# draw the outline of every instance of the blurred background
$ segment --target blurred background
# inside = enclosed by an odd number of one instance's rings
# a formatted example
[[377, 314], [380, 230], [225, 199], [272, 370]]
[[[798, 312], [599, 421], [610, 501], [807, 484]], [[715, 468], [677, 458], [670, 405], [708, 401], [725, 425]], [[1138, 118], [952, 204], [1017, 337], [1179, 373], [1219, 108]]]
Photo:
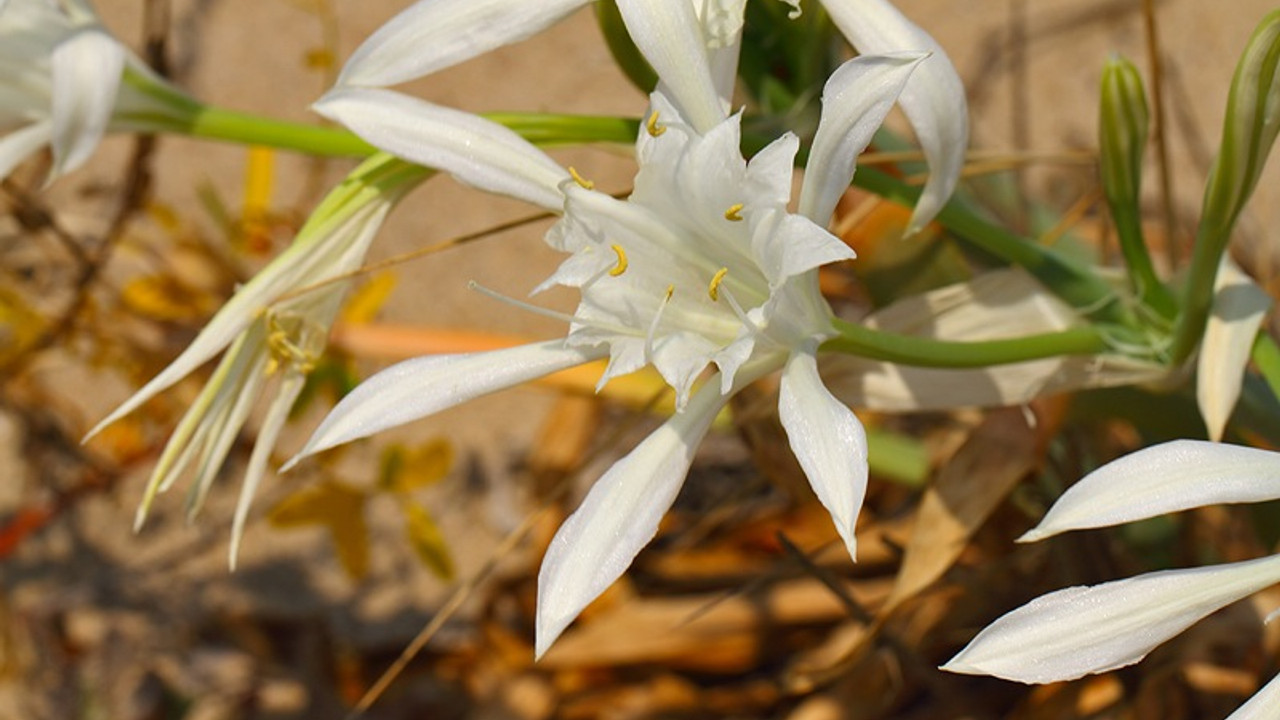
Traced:
[[[660, 538], [540, 664], [531, 663], [533, 583], [544, 544], [590, 480], [660, 420], [631, 403], [597, 399], [571, 383], [528, 386], [481, 399], [266, 480], [252, 512], [237, 572], [226, 568], [230, 518], [252, 437], [246, 433], [198, 518], [185, 518], [182, 486], [158, 499], [142, 532], [132, 532], [134, 511], [160, 447], [199, 388], [199, 373], [83, 446], [83, 433], [177, 355], [235, 287], [286, 246], [313, 206], [355, 163], [172, 137], [110, 137], [86, 168], [42, 190], [43, 159], [27, 164], [0, 189], [0, 718], [337, 718], [345, 716], [433, 617], [444, 623], [364, 716], [372, 718], [727, 717], [775, 718], [1222, 717], [1255, 688], [1276, 646], [1249, 612], [1227, 613], [1124, 676], [1035, 689], [934, 671], [988, 620], [1061, 580], [1114, 577], [1145, 562], [1141, 538], [1119, 546], [1095, 533], [1048, 550], [1010, 547], [1060, 485], [1137, 442], [1124, 422], [1081, 420], [1061, 397], [1028, 408], [864, 419], [885, 429], [888, 450], [860, 529], [862, 562], [842, 561], [820, 506], [791, 492], [789, 459], [774, 419], [747, 412], [712, 434]], [[1150, 230], [1168, 265], [1185, 259], [1206, 174], [1218, 141], [1228, 82], [1242, 46], [1270, 3], [1118, 0], [898, 0], [897, 6], [946, 47], [968, 88], [975, 156], [1009, 168], [987, 193], [1007, 224], [1035, 237], [1065, 223], [1083, 253], [1116, 258], [1102, 225], [1094, 162], [1099, 71], [1112, 52], [1134, 60], [1152, 88], [1151, 58], [1161, 62], [1169, 200], [1165, 205], [1153, 146], [1146, 185]], [[316, 123], [309, 109], [359, 42], [407, 4], [404, 0], [97, 0], [108, 27], [183, 88], [214, 105]], [[343, 382], [413, 354], [562, 334], [562, 326], [466, 290], [468, 281], [523, 298], [560, 260], [540, 239], [550, 221], [542, 220], [366, 274], [325, 365], [332, 372], [286, 431], [277, 459], [296, 451]], [[520, 110], [640, 116], [646, 100], [616, 69], [587, 9], [547, 32], [409, 85], [414, 95], [470, 111]], [[529, 210], [437, 177], [400, 204], [374, 244], [370, 263], [527, 217]], [[1234, 245], [1239, 260], [1274, 294], [1280, 265], [1269, 229], [1280, 225], [1274, 166], [1264, 177]], [[954, 510], [961, 497], [978, 506], [909, 574], [903, 559], [917, 518], [937, 502]], [[611, 193], [626, 191], [634, 168], [624, 147], [553, 151]], [[888, 208], [845, 234], [872, 263], [909, 262], [894, 236], [906, 216]], [[1193, 528], [1225, 558], [1255, 551], [1234, 515], [1206, 513]], [[857, 284], [826, 286], [855, 306], [869, 299]], [[545, 304], [571, 311], [575, 295], [556, 290]], [[1152, 18], [1160, 51], [1150, 51]]]

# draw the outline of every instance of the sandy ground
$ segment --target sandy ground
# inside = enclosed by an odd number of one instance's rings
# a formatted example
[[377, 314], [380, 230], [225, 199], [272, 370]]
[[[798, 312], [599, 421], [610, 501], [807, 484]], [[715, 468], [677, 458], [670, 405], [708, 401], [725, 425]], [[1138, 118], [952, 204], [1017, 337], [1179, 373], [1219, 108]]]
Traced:
[[[279, 532], [266, 527], [259, 513], [249, 529], [240, 572], [226, 572], [226, 530], [237, 483], [227, 477], [196, 525], [182, 523], [180, 497], [163, 498], [149, 527], [135, 537], [129, 525], [147, 470], [142, 467], [108, 492], [88, 496], [0, 564], [0, 619], [17, 640], [0, 647], [0, 667], [30, 660], [40, 634], [58, 623], [95, 658], [98, 680], [125, 668], [139, 677], [121, 683], [135, 689], [155, 667], [173, 666], [195, 686], [234, 685], [247, 660], [218, 647], [187, 656], [191, 638], [234, 629], [247, 616], [318, 628], [315, 635], [355, 647], [396, 648], [408, 640], [450, 589], [414, 563], [399, 538], [394, 507], [373, 507], [375, 558], [369, 579], [354, 585], [337, 567], [320, 531]], [[972, 104], [975, 149], [1052, 152], [1093, 148], [1098, 74], [1109, 53], [1120, 52], [1146, 67], [1139, 2], [902, 0], [898, 6], [936, 36], [964, 76]], [[307, 53], [322, 45], [326, 25], [300, 0], [175, 0], [171, 49], [178, 83], [216, 104], [297, 120], [313, 120], [306, 107], [325, 87], [323, 73], [305, 68]], [[389, 434], [404, 441], [443, 435], [469, 460], [431, 494], [464, 578], [488, 558], [497, 539], [522, 517], [528, 506], [517, 469], [555, 398], [538, 389], [518, 389], [490, 397]], [[409, 91], [432, 101], [471, 110], [534, 110], [639, 115], [645, 101], [614, 69], [585, 11], [548, 33], [414, 83]], [[1159, 2], [1179, 234], [1189, 235], [1238, 50], [1270, 4], [1259, 0], [1233, 0], [1210, 9], [1198, 0]], [[562, 330], [552, 321], [525, 314], [466, 291], [469, 280], [521, 297], [551, 271], [558, 261], [534, 227], [405, 266], [382, 320], [550, 338]], [[434, 180], [400, 206], [380, 236], [370, 259], [376, 260], [529, 213], [519, 203], [494, 200], [445, 180]], [[155, 196], [198, 232], [214, 232], [196, 191], [209, 186], [234, 206], [241, 195], [247, 154], [240, 147], [164, 138], [156, 158]], [[50, 388], [90, 388], [65, 399], [75, 436], [130, 393], [130, 385], [109, 373], [88, 373], [63, 352], [52, 352], [23, 380]], [[24, 430], [11, 415], [0, 415], [0, 518], [42, 497], [50, 470], [21, 451]], [[59, 183], [47, 196], [76, 226], [91, 230], [103, 222], [92, 188], [117, 183], [128, 143], [109, 141], [86, 171]], [[339, 57], [344, 55], [405, 3], [385, 0], [334, 0]], [[1088, 170], [1051, 167], [1030, 174], [1031, 187], [1052, 207], [1067, 208], [1089, 187]], [[273, 203], [282, 212], [302, 212], [313, 195], [304, 179], [315, 169], [304, 160], [281, 154]], [[558, 154], [610, 190], [628, 187], [630, 162], [616, 153], [587, 149]], [[1241, 235], [1262, 248], [1280, 217], [1272, 168], [1261, 185]], [[102, 13], [123, 39], [139, 38], [139, 1], [101, 0]], [[353, 481], [369, 482], [377, 452], [363, 447], [344, 458], [343, 469]], [[280, 697], [293, 697], [318, 668], [280, 677]], [[15, 692], [0, 689], [0, 720], [23, 717]], [[334, 183], [352, 164], [333, 160], [318, 175]], [[1019, 51], [1009, 32], [1021, 22], [1026, 43]], [[1269, 253], [1255, 255], [1264, 274], [1277, 265]], [[1152, 214], [1158, 209], [1153, 172], [1147, 187]], [[307, 428], [297, 427], [284, 448], [296, 448]], [[563, 293], [552, 303], [571, 308], [573, 297]], [[162, 237], [156, 226], [143, 224], [136, 231]]]

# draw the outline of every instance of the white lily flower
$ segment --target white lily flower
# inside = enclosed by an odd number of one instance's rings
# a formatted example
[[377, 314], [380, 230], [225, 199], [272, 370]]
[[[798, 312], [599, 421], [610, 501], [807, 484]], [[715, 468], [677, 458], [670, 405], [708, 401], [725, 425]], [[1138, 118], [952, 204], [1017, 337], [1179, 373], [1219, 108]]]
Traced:
[[[587, 4], [590, 0], [418, 0], [371, 35], [345, 64], [334, 90], [387, 87], [415, 79], [540, 32]], [[947, 54], [931, 37], [884, 0], [820, 0], [841, 32], [863, 55], [928, 54], [898, 98], [924, 152], [931, 173], [906, 231], [909, 236], [924, 227], [940, 210], [954, 190], [962, 168], [969, 135], [967, 105], [963, 85]], [[617, 0], [618, 8], [633, 39], [662, 81], [658, 88], [698, 132], [705, 133], [723, 118], [732, 100], [742, 33], [745, 0]], [[798, 1], [785, 0], [794, 7], [793, 17], [799, 14]]]
[[[1263, 558], [1209, 567], [1156, 572], [1089, 587], [1072, 587], [1045, 595], [1003, 616], [986, 628], [942, 669], [960, 673], [985, 674], [1034, 684], [1069, 680], [1134, 664], [1163, 642], [1222, 607], [1280, 582], [1280, 554]], [[1264, 501], [1280, 498], [1280, 454], [1250, 448], [1200, 441], [1181, 440], [1147, 448], [1101, 467], [1068, 490], [1036, 528], [1021, 539], [1034, 541], [1066, 530], [1113, 525], [1209, 504]], [[1274, 679], [1230, 718], [1276, 718], [1279, 687]]]
[[237, 291], [178, 358], [98, 424], [86, 436], [85, 441], [225, 350], [223, 359], [170, 438], [152, 474], [136, 516], [135, 528], [140, 528], [157, 493], [165, 491], [194, 467], [195, 479], [188, 501], [188, 515], [195, 514], [271, 375], [280, 375], [250, 458], [233, 525], [230, 560], [234, 569], [247, 512], [285, 419], [315, 361], [319, 358], [347, 287], [345, 283], [323, 284], [359, 268], [374, 235], [395, 203], [430, 173], [380, 155], [366, 161], [325, 199], [299, 233], [292, 245]]
[[[159, 79], [105, 30], [90, 6], [82, 0], [13, 0], [0, 13], [0, 130], [11, 130], [0, 142], [0, 179], [8, 175], [18, 164], [42, 147], [50, 146], [54, 156], [49, 181], [85, 163], [107, 131], [146, 131], [164, 128], [164, 119], [184, 117], [181, 93]], [[121, 82], [126, 74], [139, 81], [135, 84]], [[143, 91], [162, 89], [160, 93]]]
[[[393, 366], [367, 380], [341, 401], [300, 453], [299, 458], [438, 411], [489, 392], [607, 355], [610, 361], [600, 383], [651, 363], [676, 392], [678, 413], [603, 476], [553, 539], [540, 573], [536, 652], [541, 655], [584, 607], [619, 576], [653, 535], [688, 471], [694, 449], [734, 392], [769, 371], [782, 370], [779, 411], [793, 450], [852, 555], [855, 551], [854, 524], [867, 483], [866, 440], [858, 418], [826, 390], [816, 372], [816, 347], [834, 334], [830, 312], [817, 287], [817, 267], [854, 256], [849, 248], [825, 229], [837, 196], [849, 185], [856, 161], [923, 55], [861, 56], [843, 65], [828, 81], [818, 135], [805, 177], [800, 215], [787, 212], [798, 138], [788, 133], [746, 162], [740, 152], [740, 116], [727, 114], [727, 100], [714, 74], [726, 61], [712, 58], [705, 23], [725, 20], [714, 12], [698, 15], [685, 0], [642, 11], [623, 5], [623, 13], [640, 25], [636, 41], [663, 75], [635, 149], [640, 167], [633, 194], [625, 202], [599, 192], [573, 170], [561, 170], [540, 151], [494, 123], [380, 89], [340, 87], [315, 106], [378, 147], [447, 171], [465, 183], [563, 210], [564, 216], [546, 236], [551, 246], [572, 255], [537, 290], [557, 285], [579, 288], [581, 299], [566, 339], [489, 353], [421, 358]], [[713, 374], [695, 391], [695, 382], [709, 370]]]

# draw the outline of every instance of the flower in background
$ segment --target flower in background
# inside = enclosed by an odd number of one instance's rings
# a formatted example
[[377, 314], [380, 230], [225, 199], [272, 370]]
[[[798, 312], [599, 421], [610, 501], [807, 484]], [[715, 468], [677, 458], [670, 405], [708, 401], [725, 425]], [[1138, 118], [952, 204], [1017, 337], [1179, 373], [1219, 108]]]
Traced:
[[[1089, 587], [1073, 587], [1047, 594], [997, 619], [942, 668], [957, 673], [984, 674], [1027, 683], [1058, 682], [1136, 664], [1158, 645], [1224, 606], [1280, 582], [1280, 554], [1265, 558], [1207, 567], [1155, 572]], [[1039, 525], [1018, 540], [1040, 540], [1065, 531], [1110, 526], [1210, 504], [1260, 502], [1280, 498], [1280, 455], [1267, 450], [1183, 439], [1144, 449], [1099, 468], [1072, 487], [1056, 502]], [[1280, 703], [1280, 680], [1274, 679], [1228, 719], [1274, 718]]]
[[390, 209], [431, 172], [379, 154], [364, 163], [326, 197], [299, 232], [292, 245], [237, 291], [179, 357], [90, 431], [85, 440], [171, 386], [225, 349], [223, 358], [175, 430], [154, 469], [135, 519], [140, 528], [157, 493], [167, 490], [184, 474], [194, 470], [195, 479], [188, 497], [188, 515], [196, 513], [253, 408], [274, 375], [278, 380], [251, 454], [233, 525], [229, 562], [234, 567], [248, 510], [285, 420], [315, 362], [320, 358], [348, 284], [334, 281], [360, 267], [368, 247]]
[[196, 103], [153, 73], [104, 28], [87, 0], [13, 0], [0, 6], [0, 131], [10, 131], [0, 141], [0, 179], [8, 175], [19, 163], [41, 148], [49, 145], [54, 155], [49, 181], [84, 164], [107, 131], [154, 131], [177, 125], [190, 116]]
[[[382, 88], [407, 82], [536, 34], [589, 4], [589, 0], [418, 0], [371, 35], [353, 54], [341, 72], [335, 88]], [[967, 106], [963, 85], [943, 47], [886, 0], [820, 0], [836, 26], [859, 52], [866, 55], [912, 52], [926, 54], [898, 99], [916, 134], [931, 172], [906, 231], [912, 235], [933, 218], [954, 191], [963, 163], [969, 134]], [[687, 119], [703, 130], [728, 108], [736, 78], [745, 0], [616, 0], [630, 34], [665, 83], [694, 83], [703, 87], [668, 88], [675, 97], [717, 98], [717, 102], [682, 109]], [[699, 52], [689, 52], [691, 35], [699, 38]], [[784, 0], [795, 8], [793, 17], [800, 13], [798, 0]]]
[[[662, 77], [635, 145], [639, 168], [632, 196], [622, 201], [600, 192], [574, 170], [567, 170], [506, 128], [478, 117], [377, 88], [354, 87], [350, 78], [315, 105], [319, 112], [347, 126], [373, 145], [411, 161], [449, 172], [467, 184], [564, 213], [546, 241], [571, 256], [537, 290], [559, 284], [580, 289], [581, 302], [569, 322], [568, 337], [495, 352], [418, 358], [393, 366], [367, 380], [341, 401], [303, 449], [301, 457], [414, 420], [482, 395], [599, 358], [610, 358], [601, 383], [651, 363], [676, 392], [678, 412], [600, 478], [553, 538], [539, 575], [536, 652], [540, 656], [587, 604], [620, 576], [655, 533], [687, 474], [695, 450], [717, 414], [740, 388], [769, 372], [782, 370], [779, 411], [793, 451], [850, 551], [855, 552], [854, 526], [867, 484], [866, 438], [857, 417], [825, 389], [816, 368], [819, 343], [835, 334], [829, 308], [817, 288], [817, 267], [853, 257], [851, 249], [824, 229], [854, 173], [856, 159], [926, 56], [920, 53], [860, 56], [838, 68], [824, 87], [822, 111], [795, 214], [787, 211], [799, 138], [788, 132], [746, 162], [740, 151], [740, 116], [728, 113], [743, 7], [701, 15], [686, 1], [619, 4], [638, 46]], [[418, 20], [455, 2], [420, 3], [401, 16]], [[472, 8], [495, 12], [510, 3], [482, 2]], [[525, 21], [539, 13], [517, 3]], [[492, 47], [493, 37], [465, 49]], [[568, 8], [574, 3], [551, 3], [547, 8]], [[369, 50], [355, 60], [371, 63]]]

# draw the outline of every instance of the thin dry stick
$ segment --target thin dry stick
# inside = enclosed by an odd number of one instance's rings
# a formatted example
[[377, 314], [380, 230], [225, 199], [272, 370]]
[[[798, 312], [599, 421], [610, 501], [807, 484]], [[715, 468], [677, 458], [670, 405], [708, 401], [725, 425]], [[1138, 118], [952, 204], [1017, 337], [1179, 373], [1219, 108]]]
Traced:
[[1166, 125], [1166, 107], [1163, 95], [1163, 70], [1157, 30], [1155, 0], [1143, 0], [1142, 6], [1147, 50], [1151, 74], [1151, 92], [1155, 111], [1153, 117], [1153, 129], [1156, 144], [1160, 185], [1161, 211], [1169, 260], [1170, 269], [1175, 272], [1180, 262], [1175, 235], [1175, 221], [1173, 205], [1173, 182], [1169, 159]]
[[554, 213], [544, 212], [513, 220], [470, 233], [454, 237], [428, 246], [404, 253], [373, 263], [369, 263], [349, 272], [340, 274], [293, 290], [280, 296], [275, 302], [279, 302], [306, 294], [333, 284], [368, 274], [475, 241], [498, 235], [504, 232], [537, 222], [556, 217]]
[[[1009, 9], [1008, 26], [1009, 30], [1010, 96], [1012, 139], [1016, 150], [1023, 153], [1030, 145], [1030, 113], [1028, 60], [1027, 9], [1025, 0], [1012, 0]], [[1016, 200], [1013, 206], [1013, 225], [1017, 230], [1025, 232], [1028, 221], [1028, 212], [1025, 174], [1020, 167], [1012, 173], [1016, 192]]]
[[1038, 243], [1046, 246], [1054, 244], [1067, 232], [1081, 221], [1103, 198], [1102, 190], [1097, 185], [1084, 194], [1061, 216], [1056, 224], [1037, 239]]
[[642, 418], [648, 416], [667, 393], [668, 389], [664, 387], [653, 395], [641, 410], [633, 415], [630, 421], [622, 424], [595, 450], [584, 457], [573, 471], [565, 474], [551, 490], [544, 502], [507, 535], [475, 574], [457, 588], [446, 603], [405, 648], [397, 659], [379, 678], [360, 699], [344, 720], [356, 720], [373, 705], [408, 665], [462, 605], [494, 571], [501, 560], [515, 549], [572, 486], [581, 471], [607, 450], [615, 445]]

